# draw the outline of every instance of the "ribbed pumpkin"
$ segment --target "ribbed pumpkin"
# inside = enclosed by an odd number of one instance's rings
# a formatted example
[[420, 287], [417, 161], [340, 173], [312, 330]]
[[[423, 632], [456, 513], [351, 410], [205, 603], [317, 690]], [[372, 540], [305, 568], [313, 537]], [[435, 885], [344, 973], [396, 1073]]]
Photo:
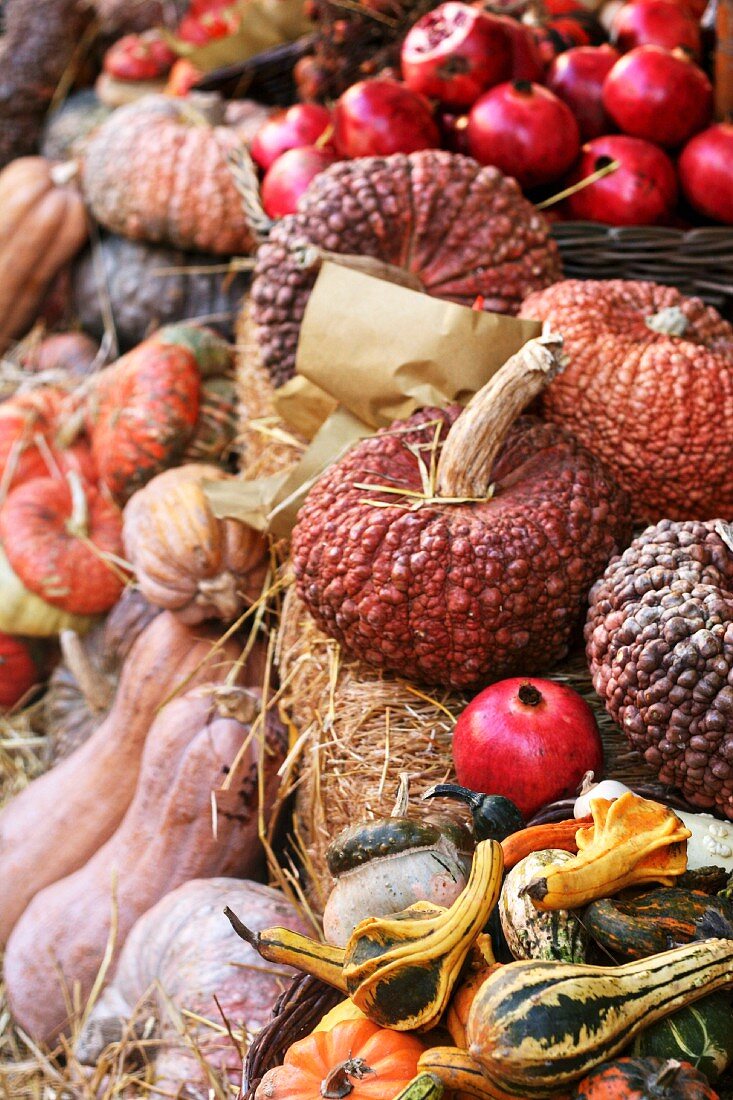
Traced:
[[267, 542], [260, 533], [235, 520], [215, 518], [203, 490], [204, 481], [226, 480], [229, 476], [217, 467], [201, 464], [188, 464], [162, 472], [129, 500], [124, 513], [124, 540], [125, 554], [135, 570], [139, 587], [150, 602], [175, 612], [182, 621], [191, 624], [213, 617], [231, 622], [260, 595], [267, 567]]
[[83, 200], [74, 180], [77, 171], [75, 163], [56, 164], [41, 157], [24, 157], [13, 161], [0, 174], [0, 353], [29, 329], [36, 317], [42, 301], [55, 277], [82, 247], [87, 237], [87, 223]]
[[87, 426], [101, 481], [117, 500], [123, 501], [158, 472], [180, 459], [193, 432], [198, 417], [201, 381], [196, 357], [188, 346], [167, 342], [159, 334], [146, 341], [98, 375], [87, 409]]
[[325, 1098], [351, 1096], [353, 1100], [392, 1100], [416, 1073], [417, 1062], [424, 1049], [423, 1044], [415, 1036], [382, 1028], [368, 1020], [348, 1020], [337, 1024], [329, 1031], [316, 1032], [290, 1046], [285, 1056], [284, 1064], [267, 1072], [256, 1089], [255, 1100], [321, 1100]]
[[83, 486], [79, 476], [71, 473], [66, 480], [59, 478], [34, 478], [11, 492], [0, 509], [0, 538], [11, 567], [25, 586], [53, 606], [77, 615], [91, 615], [107, 611], [119, 597], [123, 586], [123, 576], [119, 567], [105, 558], [105, 554], [119, 556], [121, 552], [121, 515], [118, 508], [94, 486]]
[[5, 489], [11, 489], [33, 477], [44, 477], [71, 469], [76, 470], [91, 481], [95, 475], [95, 464], [87, 441], [82, 439], [68, 448], [59, 448], [56, 444], [56, 434], [63, 422], [68, 395], [58, 388], [43, 385], [34, 390], [18, 395], [0, 403], [0, 485]]
[[90, 139], [86, 148], [83, 175], [84, 193], [96, 219], [107, 228], [133, 239], [167, 243], [178, 247], [224, 254], [249, 253], [255, 244], [242, 201], [226, 159], [226, 150], [238, 148], [240, 140], [235, 130], [217, 124], [223, 116], [223, 105], [194, 97], [185, 100], [152, 95], [115, 111]]
[[568, 366], [546, 389], [542, 398], [544, 416], [569, 430], [602, 461], [631, 496], [632, 516], [637, 523], [668, 518], [682, 520], [733, 517], [733, 327], [699, 299], [685, 297], [676, 289], [648, 282], [567, 280], [528, 296], [519, 315], [543, 320], [563, 336]]
[[14, 706], [38, 680], [39, 676], [35, 663], [27, 646], [21, 639], [0, 632], [0, 709]]
[[623, 1058], [599, 1066], [583, 1079], [576, 1087], [572, 1095], [574, 1100], [664, 1100], [718, 1100], [718, 1095], [712, 1088], [704, 1075], [687, 1062], [681, 1062], [670, 1059], [666, 1061], [655, 1058]]

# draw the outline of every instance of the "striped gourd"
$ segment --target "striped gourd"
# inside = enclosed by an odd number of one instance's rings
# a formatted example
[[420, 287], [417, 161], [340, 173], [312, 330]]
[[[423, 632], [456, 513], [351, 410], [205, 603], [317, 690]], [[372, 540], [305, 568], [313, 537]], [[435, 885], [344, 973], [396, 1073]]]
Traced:
[[470, 1054], [479, 1062], [490, 1081], [505, 1091], [519, 1096], [543, 1097], [552, 1092], [564, 1092], [592, 1068], [618, 1054], [642, 1028], [720, 987], [733, 985], [733, 939], [712, 939], [692, 943], [614, 968], [548, 961], [519, 961], [503, 966], [485, 981], [472, 1004], [466, 1028]]

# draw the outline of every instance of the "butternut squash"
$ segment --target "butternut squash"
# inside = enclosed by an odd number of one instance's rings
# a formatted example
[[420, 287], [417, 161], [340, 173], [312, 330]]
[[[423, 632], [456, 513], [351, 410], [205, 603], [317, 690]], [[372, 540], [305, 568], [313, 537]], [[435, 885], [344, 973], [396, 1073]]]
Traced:
[[[153, 722], [144, 748], [138, 782], [132, 802], [114, 835], [78, 870], [36, 894], [8, 939], [4, 962], [4, 974], [9, 1007], [20, 1026], [37, 1041], [51, 1043], [68, 1023], [68, 991], [76, 986], [84, 1006], [103, 961], [113, 921], [115, 926], [113, 959], [117, 957], [135, 921], [167, 893], [193, 878], [224, 876], [252, 877], [262, 870], [263, 850], [258, 837], [258, 772], [262, 768], [263, 813], [266, 819], [278, 786], [277, 769], [284, 759], [286, 744], [285, 728], [276, 720], [268, 721], [262, 738], [253, 733], [250, 724], [223, 715], [217, 700], [217, 683], [192, 690], [164, 707]], [[231, 802], [219, 809], [214, 829], [211, 806], [212, 794], [237, 763], [231, 779]]]
[[82, 866], [116, 829], [133, 796], [146, 735], [159, 706], [176, 690], [212, 679], [223, 680], [241, 649], [234, 641], [215, 651], [216, 631], [187, 628], [166, 611], [153, 620], [136, 641], [125, 663], [111, 712], [87, 742], [51, 770], [35, 780], [0, 812], [0, 948], [4, 945], [16, 921], [37, 892]]

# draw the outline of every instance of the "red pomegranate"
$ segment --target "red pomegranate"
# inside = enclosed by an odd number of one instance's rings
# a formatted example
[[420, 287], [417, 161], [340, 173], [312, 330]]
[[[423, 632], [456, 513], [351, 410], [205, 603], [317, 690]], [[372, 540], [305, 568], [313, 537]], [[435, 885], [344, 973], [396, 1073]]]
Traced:
[[478, 792], [501, 795], [513, 800], [526, 820], [549, 802], [576, 794], [585, 773], [590, 770], [599, 778], [603, 768], [603, 747], [595, 717], [588, 703], [571, 688], [550, 680], [513, 678], [497, 682], [478, 694], [458, 717], [453, 736], [453, 757], [458, 783]]
[[268, 168], [261, 185], [261, 200], [266, 213], [272, 218], [279, 218], [296, 211], [299, 198], [306, 190], [313, 178], [339, 158], [333, 150], [311, 146], [290, 149], [283, 154]]
[[439, 132], [428, 101], [397, 81], [387, 78], [376, 78], [355, 83], [337, 100], [333, 111], [334, 127], [334, 143], [337, 150], [343, 157], [384, 156], [396, 153], [408, 153], [439, 146]]
[[287, 150], [313, 145], [325, 135], [331, 125], [331, 114], [328, 109], [318, 104], [308, 103], [295, 105], [270, 117], [264, 123], [253, 137], [250, 147], [251, 156], [261, 168], [266, 170]]
[[402, 44], [401, 63], [403, 79], [409, 88], [452, 108], [469, 107], [483, 91], [512, 77], [512, 52], [511, 41], [502, 21], [458, 0], [449, 0], [426, 14], [413, 25]]
[[678, 162], [678, 169], [681, 186], [687, 200], [698, 211], [717, 221], [733, 225], [733, 123], [720, 123], [712, 126], [693, 137], [683, 149]]
[[[531, 28], [508, 16], [502, 15], [493, 15], [494, 19], [502, 23], [510, 40], [512, 57], [512, 63], [510, 79], [517, 81], [543, 82], [546, 69], [546, 64], [538, 41]], [[476, 6], [481, 8], [482, 0], [478, 0]]]
[[13, 707], [38, 681], [39, 675], [35, 663], [25, 642], [19, 638], [0, 632], [0, 709]]
[[679, 47], [688, 49], [698, 59], [701, 53], [701, 34], [699, 24], [683, 7], [671, 0], [634, 0], [619, 9], [612, 22], [610, 35], [611, 41], [622, 53], [642, 45], [657, 45], [670, 50]]
[[681, 145], [710, 121], [713, 107], [713, 87], [705, 73], [681, 50], [669, 51], [658, 46], [648, 45], [635, 48], [623, 56], [611, 69], [603, 86], [603, 106], [620, 129], [625, 133], [671, 148]]
[[503, 83], [488, 91], [475, 102], [468, 116], [467, 139], [471, 155], [481, 164], [493, 165], [518, 181], [521, 187], [529, 189], [554, 181], [570, 168], [581, 148], [578, 125], [569, 107], [548, 89], [529, 82]]
[[144, 34], [128, 34], [119, 39], [106, 51], [103, 61], [103, 68], [106, 73], [118, 80], [127, 81], [152, 81], [164, 77], [169, 71], [177, 56], [156, 31], [150, 31]]
[[577, 183], [613, 161], [620, 161], [620, 167], [578, 191], [564, 201], [564, 212], [570, 219], [591, 220], [616, 225], [648, 225], [668, 222], [677, 202], [677, 179], [672, 161], [659, 147], [643, 140], [625, 135], [609, 135], [597, 138], [583, 146], [579, 162], [564, 182], [565, 187]]
[[603, 106], [602, 91], [604, 80], [620, 56], [617, 50], [608, 44], [598, 46], [578, 46], [558, 55], [553, 62], [547, 77], [547, 87], [570, 107], [578, 123], [582, 140], [588, 140], [610, 132], [612, 124]]

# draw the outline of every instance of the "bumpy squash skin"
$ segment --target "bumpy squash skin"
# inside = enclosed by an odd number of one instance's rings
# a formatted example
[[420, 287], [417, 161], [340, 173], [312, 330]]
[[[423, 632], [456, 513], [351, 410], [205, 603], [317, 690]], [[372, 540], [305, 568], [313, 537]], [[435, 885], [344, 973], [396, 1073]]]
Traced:
[[211, 792], [222, 784], [252, 727], [220, 715], [215, 700], [215, 689], [207, 685], [189, 692], [163, 707], [150, 728], [141, 760], [138, 784], [129, 807], [113, 836], [75, 873], [48, 886], [33, 899], [8, 939], [4, 960], [4, 974], [10, 1009], [18, 1023], [39, 1042], [51, 1042], [67, 1022], [67, 1010], [60, 975], [69, 986], [78, 981], [84, 1004], [103, 960], [115, 905], [117, 932], [115, 956], [120, 950], [136, 919], [169, 892], [191, 878], [221, 875], [251, 877], [260, 872], [264, 854], [258, 839], [258, 766], [265, 768], [263, 813], [266, 821], [278, 783], [276, 772], [285, 755], [285, 730], [276, 721], [270, 722], [261, 748], [259, 737], [250, 738], [250, 751], [231, 789], [241, 797], [240, 810], [218, 813], [216, 834], [212, 828]]
[[614, 558], [592, 588], [585, 631], [586, 651], [594, 687], [609, 713], [664, 784], [678, 788], [692, 805], [733, 818], [733, 690], [730, 679], [733, 662], [733, 554], [717, 521], [679, 523], [666, 519], [638, 536], [620, 558]]
[[225, 149], [238, 147], [239, 139], [234, 129], [208, 125], [193, 104], [161, 95], [148, 97], [118, 109], [91, 137], [86, 147], [83, 174], [84, 194], [96, 219], [108, 229], [134, 239], [165, 243], [181, 248], [229, 255], [249, 253], [256, 244], [225, 156]]
[[[733, 326], [699, 299], [686, 297], [674, 288], [645, 281], [617, 280], [565, 280], [527, 297], [519, 315], [544, 321], [563, 336], [569, 365], [546, 389], [542, 398], [544, 416], [569, 430], [607, 465], [630, 495], [634, 523], [655, 522], [663, 517], [678, 520], [733, 516], [733, 479], [729, 476], [733, 458]], [[689, 324], [682, 336], [670, 336], [648, 328], [646, 319], [669, 307], [679, 308]]]
[[493, 468], [494, 497], [486, 503], [459, 505], [432, 503], [416, 511], [391, 494], [380, 493], [379, 486], [404, 487], [419, 494], [423, 485], [412, 445], [432, 445], [437, 420], [442, 438], [461, 410], [426, 409], [359, 443], [318, 480], [301, 507], [291, 543], [298, 592], [321, 629], [338, 640], [348, 655], [407, 678], [459, 688], [479, 686], [491, 679], [531, 672], [563, 658], [594, 575], [630, 532], [625, 497], [592, 457], [560, 430], [529, 417], [520, 417], [511, 428]]
[[241, 647], [230, 642], [213, 655], [212, 646], [219, 634], [199, 627], [195, 632], [178, 623], [169, 613], [163, 613], [141, 634], [126, 660], [112, 710], [93, 735], [75, 752], [51, 770], [32, 782], [0, 812], [0, 881], [14, 884], [0, 893], [0, 946], [6, 942], [9, 933], [32, 898], [43, 888], [81, 867], [116, 830], [134, 794], [144, 742], [157, 709], [166, 697], [186, 682], [189, 687], [216, 677], [224, 680]]
[[530, 854], [514, 866], [504, 880], [498, 906], [502, 929], [508, 945], [515, 959], [555, 959], [567, 962], [584, 962], [589, 939], [582, 923], [574, 912], [566, 910], [555, 910], [551, 912], [541, 912], [533, 905], [529, 897], [522, 896], [522, 889], [536, 876], [542, 874], [545, 867], [551, 864], [561, 864], [572, 859], [572, 855], [566, 851], [549, 849]]

